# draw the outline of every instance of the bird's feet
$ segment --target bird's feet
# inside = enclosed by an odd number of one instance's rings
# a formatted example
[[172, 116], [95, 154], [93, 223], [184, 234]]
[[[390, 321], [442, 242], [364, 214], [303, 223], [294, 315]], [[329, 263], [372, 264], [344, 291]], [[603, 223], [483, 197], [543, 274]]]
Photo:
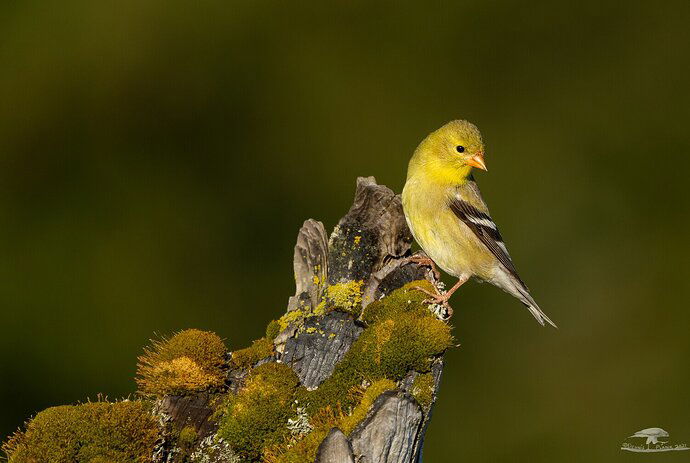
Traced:
[[421, 266], [429, 267], [433, 273], [435, 280], [441, 282], [441, 275], [439, 270], [434, 261], [430, 258], [425, 255], [421, 254], [417, 254], [408, 258], [408, 262], [416, 263]]
[[453, 287], [442, 294], [434, 285], [436, 292], [432, 292], [422, 287], [414, 287], [417, 289], [430, 296], [432, 298], [424, 302], [429, 303], [441, 308], [441, 310], [436, 311], [438, 316], [443, 319], [448, 319], [453, 315], [453, 310], [448, 302], [451, 296], [470, 278], [469, 274], [460, 277]]
[[448, 293], [442, 294], [438, 289], [435, 293], [423, 288], [416, 285], [413, 289], [419, 290], [429, 296], [431, 298], [424, 301], [425, 303], [432, 304], [438, 307], [440, 309], [435, 311], [437, 315], [441, 318], [445, 320], [449, 319], [453, 314], [453, 310], [448, 301], [453, 293]]

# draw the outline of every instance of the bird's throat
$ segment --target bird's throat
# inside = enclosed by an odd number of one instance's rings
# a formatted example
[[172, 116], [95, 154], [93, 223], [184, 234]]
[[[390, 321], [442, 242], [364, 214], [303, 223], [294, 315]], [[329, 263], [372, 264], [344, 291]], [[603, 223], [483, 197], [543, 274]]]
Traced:
[[410, 166], [412, 170], [410, 173], [413, 177], [423, 177], [424, 182], [436, 185], [440, 187], [450, 187], [459, 186], [465, 184], [470, 176], [472, 168], [472, 166], [452, 165], [434, 160], [430, 160], [423, 166]]

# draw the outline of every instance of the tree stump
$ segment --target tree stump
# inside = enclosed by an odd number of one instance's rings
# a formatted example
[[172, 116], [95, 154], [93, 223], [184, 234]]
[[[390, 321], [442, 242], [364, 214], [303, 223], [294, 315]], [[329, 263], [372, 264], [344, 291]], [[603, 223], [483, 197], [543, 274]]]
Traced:
[[[414, 281], [423, 280], [439, 285], [431, 269], [410, 260], [412, 238], [403, 213], [400, 196], [368, 177], [358, 179], [353, 205], [328, 238], [323, 223], [310, 219], [305, 222], [298, 234], [294, 255], [295, 295], [289, 298], [287, 313], [311, 314], [307, 318], [295, 317], [300, 323], [291, 323], [274, 338], [275, 354], [258, 363], [277, 362], [290, 366], [298, 376], [301, 385], [312, 392], [333, 374], [334, 370], [367, 327], [358, 316], [342, 311], [331, 311], [318, 315], [319, 308], [329, 301], [329, 287], [357, 282], [360, 287], [362, 309]], [[347, 436], [339, 427], [332, 428], [318, 446], [314, 463], [421, 463], [424, 437], [438, 391], [443, 365], [442, 354], [430, 360], [430, 399], [422, 405], [414, 396], [414, 384], [419, 372], [410, 369], [394, 390], [384, 391], [375, 399], [363, 418]], [[170, 421], [182, 420], [200, 430], [202, 439], [211, 442], [217, 425], [210, 424], [211, 405], [207, 405], [208, 413], [194, 409], [185, 413], [177, 411], [170, 403], [189, 408], [190, 399], [166, 398], [162, 402]], [[240, 391], [247, 376], [247, 369], [232, 369], [228, 375], [229, 389], [234, 392]], [[203, 462], [216, 463], [243, 461], [230, 453], [215, 455]], [[192, 402], [204, 404], [203, 399]]]
[[371, 177], [358, 179], [353, 205], [328, 237], [322, 223], [308, 219], [299, 231], [294, 255], [295, 295], [289, 298], [285, 315], [269, 324], [265, 336], [248, 348], [228, 353], [224, 342], [214, 333], [189, 329], [153, 343], [139, 359], [138, 379], [142, 400], [85, 404], [52, 408], [38, 414], [2, 446], [12, 463], [28, 463], [40, 460], [63, 462], [127, 461], [167, 463], [421, 463], [424, 437], [438, 392], [445, 350], [452, 345], [451, 329], [442, 315], [443, 308], [426, 304], [424, 291], [441, 288], [432, 270], [410, 259], [412, 238], [403, 213], [400, 197]]

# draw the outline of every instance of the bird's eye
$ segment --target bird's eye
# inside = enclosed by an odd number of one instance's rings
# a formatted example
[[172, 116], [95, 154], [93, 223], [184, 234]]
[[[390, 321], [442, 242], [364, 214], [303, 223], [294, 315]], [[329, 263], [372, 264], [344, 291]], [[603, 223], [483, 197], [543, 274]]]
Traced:
[[456, 151], [459, 153], [463, 153], [465, 151], [465, 147], [460, 145], [456, 146]]

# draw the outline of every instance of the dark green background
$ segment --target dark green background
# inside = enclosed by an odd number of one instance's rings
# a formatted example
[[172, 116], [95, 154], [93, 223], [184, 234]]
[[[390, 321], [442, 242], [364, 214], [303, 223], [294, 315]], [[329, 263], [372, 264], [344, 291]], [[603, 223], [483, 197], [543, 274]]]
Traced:
[[[690, 341], [688, 220], [690, 17], [688, 1], [622, 2], [483, 1], [463, 2], [303, 2], [53, 1], [2, 1], [0, 18], [0, 437], [42, 408], [106, 394], [114, 398], [133, 393], [136, 357], [150, 337], [190, 327], [215, 330], [235, 349], [260, 336], [267, 321], [282, 314], [292, 290], [292, 248], [301, 221], [312, 216], [332, 227], [351, 204], [356, 175], [371, 175], [400, 192], [411, 152], [426, 134], [452, 118], [468, 118], [484, 132], [489, 172], [476, 175], [520, 270], [543, 309], [559, 324], [560, 330], [540, 328], [519, 303], [491, 286], [470, 284], [454, 297], [456, 336], [463, 346], [448, 353], [441, 395], [428, 435], [425, 460], [432, 462], [479, 462], [630, 461], [637, 457], [618, 450], [623, 438], [644, 427], [663, 426], [677, 442], [690, 442]], [[688, 453], [652, 457], [680, 462]]]

